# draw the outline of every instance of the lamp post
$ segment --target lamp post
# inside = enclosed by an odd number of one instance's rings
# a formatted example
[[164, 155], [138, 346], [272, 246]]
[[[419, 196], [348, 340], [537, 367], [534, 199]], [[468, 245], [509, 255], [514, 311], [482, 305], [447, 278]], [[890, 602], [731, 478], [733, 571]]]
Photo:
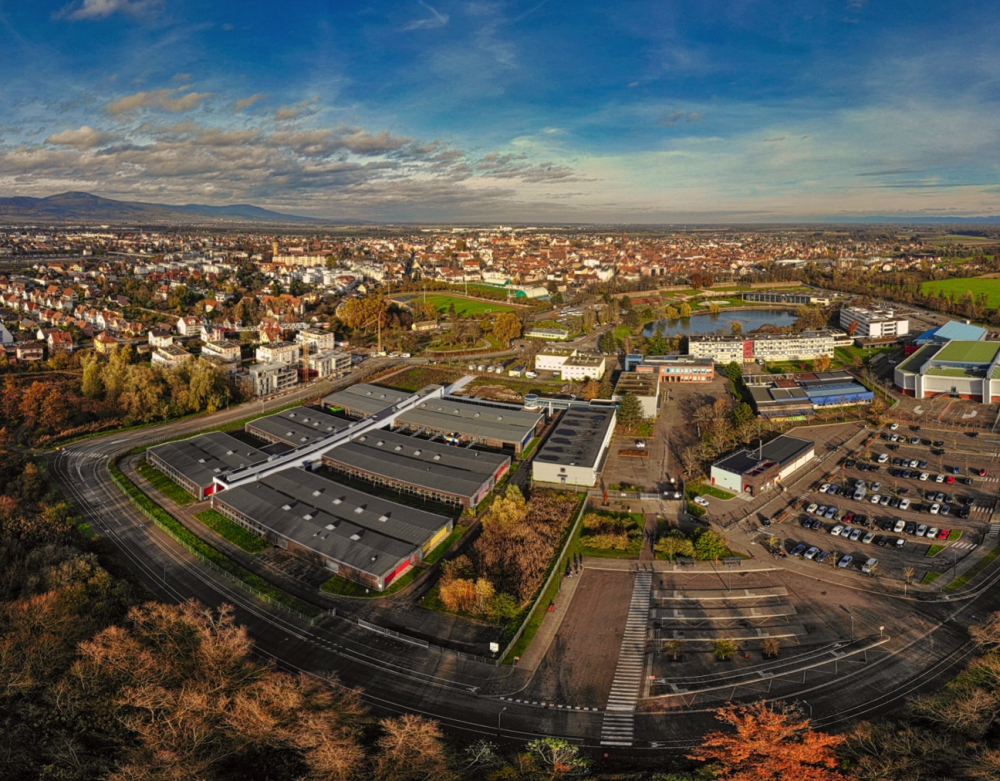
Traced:
[[499, 738], [501, 735], [501, 718], [503, 713], [508, 709], [505, 705], [498, 713], [497, 722], [497, 737]]
[[799, 701], [804, 705], [808, 706], [810, 714], [810, 719], [814, 718], [813, 717], [813, 706], [807, 701], [803, 699]]

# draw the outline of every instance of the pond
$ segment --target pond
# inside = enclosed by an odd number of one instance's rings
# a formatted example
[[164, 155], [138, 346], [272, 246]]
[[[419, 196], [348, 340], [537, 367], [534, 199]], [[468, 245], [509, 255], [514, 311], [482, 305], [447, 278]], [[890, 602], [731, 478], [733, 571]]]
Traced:
[[795, 310], [764, 308], [754, 310], [723, 311], [718, 314], [698, 314], [686, 319], [657, 321], [646, 326], [643, 331], [644, 336], [651, 336], [656, 329], [665, 336], [681, 334], [705, 334], [719, 331], [730, 334], [730, 324], [734, 321], [742, 322], [744, 334], [766, 324], [781, 326], [791, 325], [798, 319]]

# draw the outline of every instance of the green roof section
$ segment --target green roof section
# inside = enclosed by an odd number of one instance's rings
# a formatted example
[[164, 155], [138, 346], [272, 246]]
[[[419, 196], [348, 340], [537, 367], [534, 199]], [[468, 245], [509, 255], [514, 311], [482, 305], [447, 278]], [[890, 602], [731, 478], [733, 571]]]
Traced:
[[973, 363], [988, 364], [992, 362], [1000, 348], [1000, 342], [960, 341], [950, 341], [935, 357], [935, 361], [962, 363]]
[[939, 367], [935, 367], [927, 370], [924, 374], [928, 376], [962, 377], [974, 378], [983, 376], [981, 371], [975, 369], [967, 368]]
[[922, 365], [936, 352], [941, 349], [939, 345], [931, 344], [921, 348], [902, 363], [898, 368], [902, 371], [916, 374]]

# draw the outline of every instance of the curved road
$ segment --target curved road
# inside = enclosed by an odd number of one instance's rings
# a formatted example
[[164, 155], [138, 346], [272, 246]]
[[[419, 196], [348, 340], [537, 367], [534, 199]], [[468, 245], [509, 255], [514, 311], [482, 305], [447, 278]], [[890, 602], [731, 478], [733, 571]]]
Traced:
[[[342, 685], [363, 687], [365, 701], [378, 713], [414, 712], [438, 719], [446, 729], [477, 735], [524, 741], [542, 735], [557, 735], [591, 747], [599, 744], [603, 713], [535, 707], [498, 699], [489, 692], [516, 692], [525, 684], [516, 671], [409, 646], [369, 633], [344, 619], [327, 616], [312, 627], [256, 599], [198, 561], [146, 519], [118, 490], [107, 471], [110, 459], [134, 447], [167, 438], [191, 434], [328, 392], [336, 383], [322, 381], [288, 395], [223, 411], [212, 415], [84, 440], [49, 454], [51, 473], [94, 530], [115, 546], [124, 562], [157, 598], [174, 603], [194, 598], [209, 606], [234, 605], [238, 620], [248, 628], [262, 654], [276, 659], [283, 668], [320, 675], [334, 672]], [[906, 695], [941, 684], [955, 672], [971, 651], [966, 634], [954, 620], [963, 612], [977, 614], [1000, 607], [1000, 594], [990, 593], [998, 576], [995, 572], [965, 597], [953, 598], [952, 605], [927, 605], [930, 610], [952, 613], [938, 624], [916, 660], [909, 659], [910, 650], [903, 646], [851, 676], [850, 689], [878, 682], [891, 669], [892, 686], [873, 686], [869, 697], [845, 700], [844, 679], [807, 685], [800, 693], [810, 699], [820, 726], [836, 729], [855, 719], [868, 717], [899, 706]], [[710, 710], [703, 707], [658, 713], [637, 713], [637, 746], [623, 752], [687, 748], [713, 723]]]

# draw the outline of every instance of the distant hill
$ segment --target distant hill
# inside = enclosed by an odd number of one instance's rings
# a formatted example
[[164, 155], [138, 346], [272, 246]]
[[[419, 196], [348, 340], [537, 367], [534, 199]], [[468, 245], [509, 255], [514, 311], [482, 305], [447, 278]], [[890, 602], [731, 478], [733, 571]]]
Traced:
[[82, 192], [67, 192], [42, 198], [24, 197], [0, 197], [0, 221], [29, 221], [34, 220], [48, 222], [99, 221], [110, 223], [184, 223], [188, 224], [223, 223], [263, 223], [278, 224], [323, 222], [312, 218], [281, 213], [246, 204], [214, 206], [196, 204], [174, 205], [114, 200]]

